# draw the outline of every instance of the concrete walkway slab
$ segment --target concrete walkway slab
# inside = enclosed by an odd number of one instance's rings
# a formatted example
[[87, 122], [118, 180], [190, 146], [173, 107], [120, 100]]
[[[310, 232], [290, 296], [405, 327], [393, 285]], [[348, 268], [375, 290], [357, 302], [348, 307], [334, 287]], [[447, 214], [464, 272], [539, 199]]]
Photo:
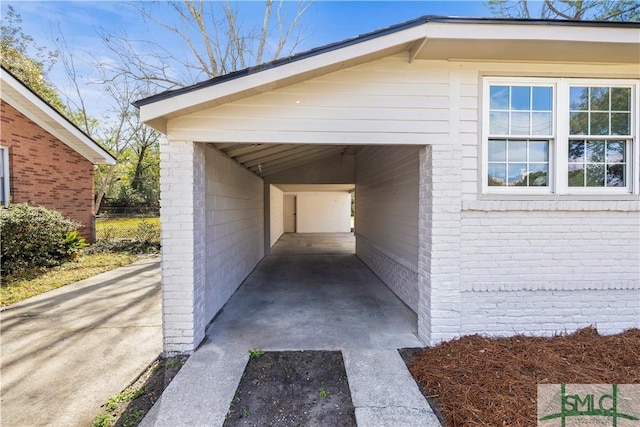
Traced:
[[362, 350], [344, 349], [343, 354], [352, 399], [355, 409], [356, 420], [359, 426], [380, 426], [435, 427], [441, 425], [431, 408], [419, 390], [397, 350], [393, 349], [371, 350]]
[[120, 392], [162, 352], [160, 280], [159, 258], [140, 261], [46, 293], [12, 305], [0, 311], [1, 344], [0, 417], [2, 426], [88, 426], [101, 410], [100, 406], [111, 396]]
[[337, 235], [285, 235], [274, 247], [271, 255], [264, 258], [227, 303], [219, 316], [208, 329], [206, 341], [189, 359], [143, 422], [141, 426], [222, 426], [230, 404], [248, 360], [248, 350], [255, 348], [270, 351], [299, 350], [341, 350], [348, 365], [347, 373], [359, 425], [414, 426], [438, 426], [437, 420], [417, 388], [397, 351], [398, 348], [424, 346], [417, 336], [417, 316], [399, 300], [364, 264], [354, 253], [353, 234], [344, 233]]

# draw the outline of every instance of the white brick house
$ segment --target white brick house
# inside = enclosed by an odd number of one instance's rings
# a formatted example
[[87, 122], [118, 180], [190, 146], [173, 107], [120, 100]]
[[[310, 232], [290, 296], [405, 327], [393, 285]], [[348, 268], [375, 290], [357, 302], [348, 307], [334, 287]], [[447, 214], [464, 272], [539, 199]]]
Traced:
[[271, 200], [280, 199], [271, 185], [299, 184], [356, 185], [356, 253], [418, 316], [418, 333], [427, 344], [477, 331], [500, 336], [519, 332], [548, 334], [594, 324], [605, 334], [640, 325], [640, 25], [632, 23], [587, 23], [426, 17], [282, 60], [139, 101], [143, 121], [167, 135], [161, 146], [164, 330], [166, 352], [192, 352], [203, 339], [206, 326], [274, 242]]

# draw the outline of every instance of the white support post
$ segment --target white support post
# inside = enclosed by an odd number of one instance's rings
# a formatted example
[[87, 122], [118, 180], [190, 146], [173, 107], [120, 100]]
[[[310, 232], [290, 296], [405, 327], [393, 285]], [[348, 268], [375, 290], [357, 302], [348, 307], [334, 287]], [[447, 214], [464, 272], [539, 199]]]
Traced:
[[204, 338], [206, 324], [205, 313], [205, 162], [204, 147], [200, 144], [189, 141], [177, 141], [162, 139], [160, 145], [161, 226], [162, 250], [162, 278], [164, 353], [169, 354], [193, 352]]

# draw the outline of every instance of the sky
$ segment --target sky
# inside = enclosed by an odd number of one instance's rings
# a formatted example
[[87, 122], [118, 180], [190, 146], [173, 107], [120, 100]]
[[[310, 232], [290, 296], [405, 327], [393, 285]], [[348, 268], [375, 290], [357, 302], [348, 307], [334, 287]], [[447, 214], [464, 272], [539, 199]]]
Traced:
[[[146, 21], [129, 2], [103, 1], [19, 1], [4, 0], [1, 6], [3, 19], [10, 4], [21, 17], [23, 31], [34, 38], [37, 44], [47, 46], [55, 51], [55, 40], [62, 36], [76, 57], [82, 80], [82, 89], [89, 112], [98, 117], [104, 113], [107, 105], [100, 86], [95, 84], [96, 74], [88, 59], [90, 55], [108, 61], [111, 54], [101, 42], [100, 33], [126, 34], [133, 39], [143, 41], [154, 41], [169, 49], [179, 46], [169, 33]], [[316, 0], [303, 16], [303, 41], [296, 50], [303, 51], [352, 37], [426, 15], [481, 17], [492, 16], [481, 0], [471, 1], [454, 0], [444, 1], [332, 1]], [[261, 13], [263, 2], [242, 1], [237, 3], [242, 13], [242, 25], [260, 27], [263, 17]], [[66, 80], [62, 66], [58, 63], [50, 72], [49, 77], [60, 91], [68, 94], [72, 92]], [[169, 16], [167, 4], [151, 5], [155, 15], [160, 20]], [[296, 2], [289, 2], [284, 5], [292, 11]]]

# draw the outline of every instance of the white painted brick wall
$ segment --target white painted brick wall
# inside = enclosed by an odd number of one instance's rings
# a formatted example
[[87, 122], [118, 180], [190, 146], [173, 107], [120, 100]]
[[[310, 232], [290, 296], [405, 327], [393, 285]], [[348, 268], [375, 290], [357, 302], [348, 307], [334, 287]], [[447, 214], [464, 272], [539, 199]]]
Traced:
[[204, 337], [205, 320], [204, 315], [205, 272], [204, 245], [204, 149], [202, 145], [186, 141], [169, 141], [163, 138], [160, 143], [161, 169], [160, 175], [161, 197], [163, 319], [164, 353], [187, 353], [193, 351]]
[[461, 322], [461, 333], [466, 334], [480, 333], [497, 336], [508, 336], [521, 333], [535, 335], [551, 335], [561, 332], [571, 332], [577, 329], [591, 325], [595, 325], [601, 334], [619, 333], [630, 327], [640, 327], [640, 289], [615, 290], [551, 291], [545, 290], [527, 291], [463, 292], [462, 296], [463, 306]]
[[418, 310], [418, 275], [416, 266], [408, 264], [403, 260], [395, 256], [388, 251], [372, 243], [362, 236], [356, 234], [356, 252], [358, 256], [405, 304], [415, 312]]
[[640, 215], [635, 202], [585, 201], [493, 201], [466, 203], [462, 221], [461, 265], [463, 309], [461, 319], [461, 333], [480, 332], [499, 335], [526, 333], [547, 335], [563, 331], [570, 331], [593, 324], [602, 333], [615, 333], [640, 324]]
[[460, 258], [461, 164], [462, 152], [460, 144], [427, 146], [420, 153], [420, 198], [419, 225], [420, 229], [419, 276], [418, 333], [425, 342], [432, 344], [456, 337], [460, 331], [460, 311], [461, 307], [460, 284]]
[[213, 148], [206, 149], [206, 226], [206, 246], [202, 252], [206, 258], [206, 309], [205, 314], [206, 322], [210, 321], [253, 269], [264, 255], [264, 185], [262, 180]]
[[[583, 202], [565, 203], [563, 208], [572, 210], [520, 210], [528, 205], [530, 209], [536, 209], [536, 202], [512, 204], [513, 210], [501, 211], [464, 210], [462, 220], [461, 270], [463, 288], [467, 290], [498, 290], [541, 289], [564, 290], [640, 288], [640, 211], [615, 211], [585, 210]], [[592, 208], [597, 209], [597, 204], [591, 203]], [[605, 207], [607, 202], [597, 202]]]
[[366, 147], [359, 150], [356, 157], [355, 229], [357, 233], [413, 266], [417, 266], [418, 252], [418, 195], [419, 171], [418, 152], [421, 147]]
[[356, 159], [356, 216], [355, 221], [356, 243], [356, 253], [381, 280], [413, 310], [417, 312], [418, 298], [417, 266], [418, 262], [418, 208], [419, 166], [418, 155], [419, 147], [367, 147], [358, 151]]

